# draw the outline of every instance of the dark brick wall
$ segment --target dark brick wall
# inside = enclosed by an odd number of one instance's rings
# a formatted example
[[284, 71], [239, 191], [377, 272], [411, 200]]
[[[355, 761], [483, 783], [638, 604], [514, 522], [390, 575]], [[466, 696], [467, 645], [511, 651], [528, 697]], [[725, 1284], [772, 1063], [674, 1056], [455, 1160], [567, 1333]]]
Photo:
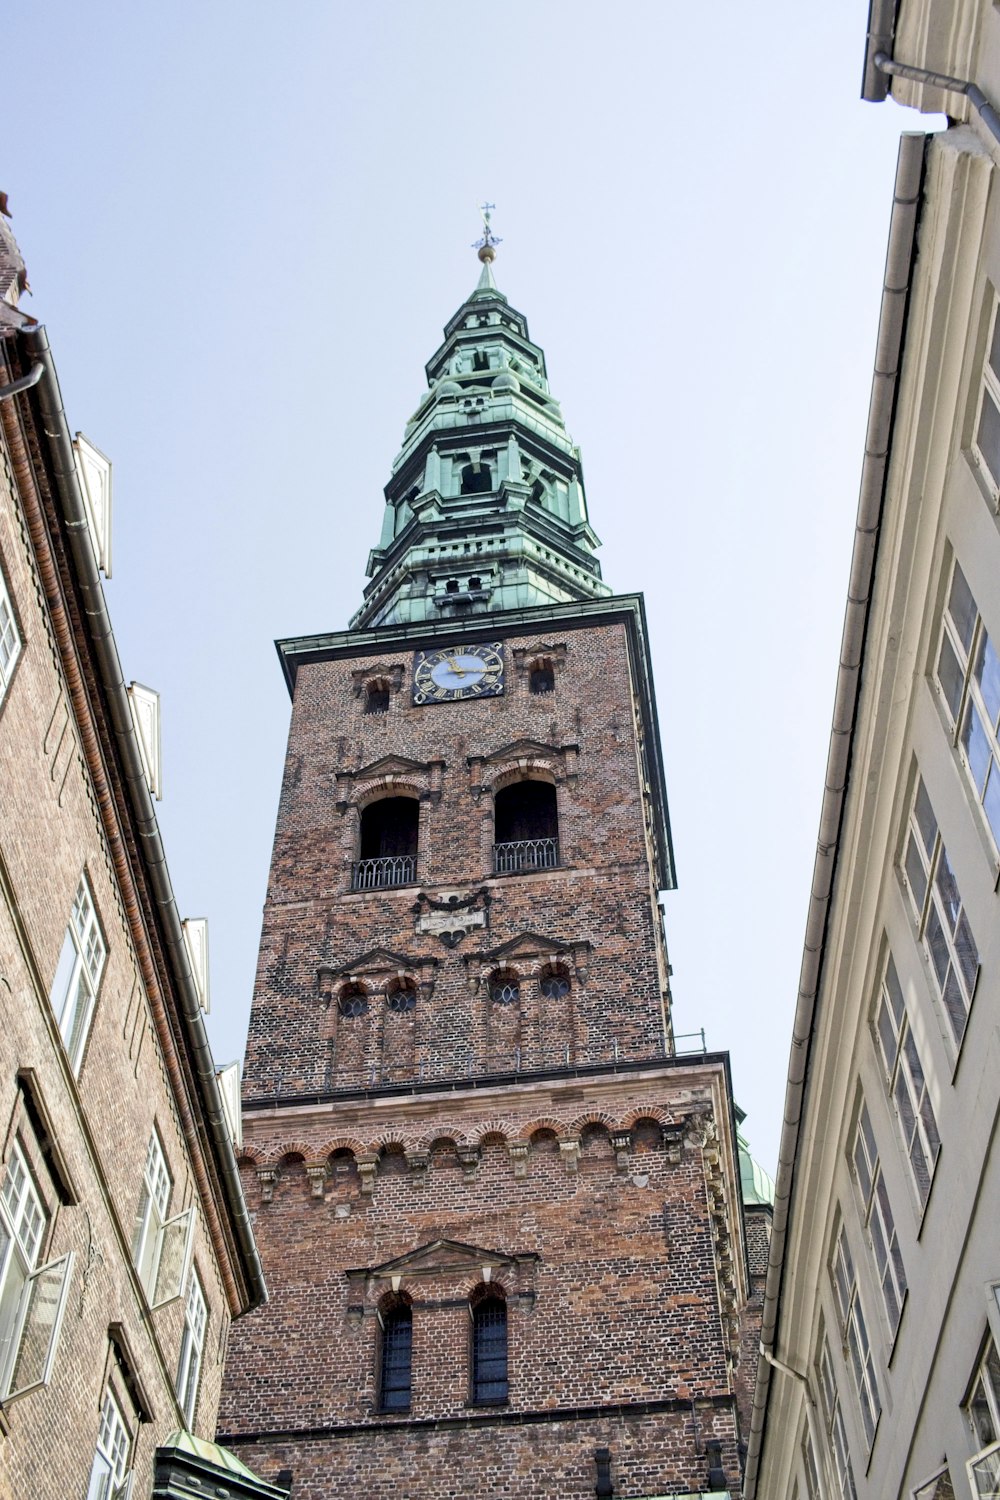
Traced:
[[[220, 1435], [265, 1476], [289, 1465], [296, 1470], [296, 1496], [330, 1494], [336, 1480], [359, 1497], [414, 1493], [425, 1472], [429, 1493], [592, 1494], [594, 1447], [610, 1442], [628, 1494], [662, 1494], [699, 1486], [705, 1477], [704, 1437], [719, 1435], [735, 1490], [737, 1423], [716, 1272], [717, 1245], [738, 1232], [738, 1217], [718, 1219], [706, 1191], [705, 1122], [717, 1114], [725, 1086], [719, 1062], [623, 1076], [508, 1088], [333, 1106], [321, 1116], [293, 1108], [248, 1115], [247, 1191], [271, 1287], [271, 1304], [233, 1328]], [[470, 1406], [470, 1297], [484, 1284], [483, 1263], [508, 1305], [511, 1398], [501, 1413]], [[413, 1307], [413, 1393], [408, 1421], [378, 1414], [378, 1309], [395, 1290]], [[285, 1442], [288, 1431], [317, 1433], [303, 1444]]]
[[[732, 1367], [740, 1351], [736, 1318], [746, 1291], [727, 1075], [722, 1059], [665, 1059], [666, 970], [650, 862], [649, 807], [625, 623], [561, 624], [558, 632], [506, 637], [507, 692], [497, 698], [414, 707], [409, 654], [355, 655], [301, 665], [298, 675], [251, 1024], [245, 1119], [248, 1186], [273, 1301], [234, 1331], [219, 1429], [265, 1476], [292, 1467], [298, 1495], [593, 1495], [595, 1447], [609, 1446], [618, 1495], [700, 1491], [707, 1483], [706, 1439], [719, 1437], [731, 1486], [738, 1489], [738, 1431]], [[558, 870], [493, 877], [493, 794], [523, 774], [556, 784], [561, 860]], [[361, 808], [371, 796], [405, 791], [420, 797], [418, 880], [405, 890], [351, 893]], [[470, 1406], [470, 1299], [484, 1283], [484, 1263], [508, 1300], [510, 1401], [498, 1412]], [[399, 1294], [413, 1305], [413, 1404], [405, 1421], [377, 1412], [378, 1309]], [[535, 655], [556, 661], [555, 692], [532, 696], [527, 669]], [[500, 967], [520, 984], [517, 1002], [502, 1007], [489, 997], [489, 974]], [[465, 935], [446, 943], [435, 929], [449, 894], [457, 897]], [[364, 713], [366, 679], [393, 684], [388, 713]], [[418, 987], [415, 1008], [395, 1014], [386, 999], [402, 978]], [[338, 1002], [346, 984], [366, 990], [368, 1010], [346, 1016]], [[566, 996], [544, 993], [553, 963], [571, 983]]]
[[[641, 791], [625, 625], [564, 631], [553, 694], [531, 695], [527, 665], [551, 639], [525, 635], [506, 640], [507, 686], [503, 696], [459, 703], [416, 706], [411, 701], [409, 655], [374, 656], [307, 664], [298, 674], [248, 1044], [246, 1098], [384, 1082], [658, 1056], [664, 1052], [664, 973], [655, 900], [646, 849], [646, 803]], [[492, 876], [493, 790], [527, 773], [556, 782], [562, 866], [530, 874]], [[351, 894], [351, 868], [358, 851], [360, 805], [385, 791], [413, 792], [421, 799], [417, 883], [404, 889]], [[421, 926], [413, 901], [418, 892], [475, 894], [474, 919], [485, 909], [489, 927], [476, 927], [452, 950]], [[321, 971], [348, 968], [374, 947], [390, 950], [365, 979], [373, 1000], [367, 1016], [348, 1021], [337, 1012], [338, 978], [324, 978]], [[391, 977], [406, 970], [422, 985], [416, 1016], [404, 1025], [385, 1010], [384, 991]], [[522, 979], [519, 1005], [501, 1010], [487, 1000], [487, 973], [504, 962]], [[558, 960], [568, 971], [573, 989], [563, 1006], [542, 1003], [537, 989], [545, 968]], [[367, 677], [399, 683], [386, 714], [365, 714], [361, 686]], [[542, 936], [505, 960], [487, 956], [525, 934]]]

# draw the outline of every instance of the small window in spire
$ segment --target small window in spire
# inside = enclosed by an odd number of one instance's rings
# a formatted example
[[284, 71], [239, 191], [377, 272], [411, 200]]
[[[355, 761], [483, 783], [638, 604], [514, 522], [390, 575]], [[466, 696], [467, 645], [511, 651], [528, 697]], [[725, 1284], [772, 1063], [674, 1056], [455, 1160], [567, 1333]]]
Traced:
[[476, 351], [474, 355], [474, 364], [473, 368], [480, 371], [489, 369], [490, 365], [489, 354], [485, 351]]
[[462, 495], [481, 493], [489, 493], [493, 488], [491, 471], [488, 463], [475, 464], [471, 463], [463, 467], [461, 477], [461, 491]]

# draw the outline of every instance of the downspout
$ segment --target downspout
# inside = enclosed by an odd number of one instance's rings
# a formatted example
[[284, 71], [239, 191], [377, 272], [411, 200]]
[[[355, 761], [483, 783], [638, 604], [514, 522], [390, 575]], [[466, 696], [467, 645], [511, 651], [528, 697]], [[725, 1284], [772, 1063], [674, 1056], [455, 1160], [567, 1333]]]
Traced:
[[861, 681], [861, 671], [885, 490], [905, 324], [914, 262], [926, 139], [924, 134], [905, 133], [900, 139], [858, 512], [823, 799], [788, 1072], [760, 1340], [761, 1349], [751, 1414], [745, 1484], [745, 1500], [754, 1500], [764, 1438], [773, 1363], [781, 1367], [777, 1354], [778, 1323], [800, 1127], [802, 1120], [828, 924], [839, 851], [839, 837], [848, 784]]
[[[251, 1309], [267, 1301], [267, 1290], [248, 1212], [189, 959], [131, 713], [126, 688], [89, 534], [86, 514], [78, 482], [72, 443], [46, 331], [40, 326], [22, 335], [35, 364], [27, 379], [38, 386], [39, 409], [84, 610], [109, 707], [140, 848], [156, 904], [179, 1004], [179, 1013], [192, 1057], [195, 1076], [248, 1286]], [[180, 1101], [185, 1091], [169, 1028], [160, 1030], [160, 1043]], [[195, 1166], [208, 1216], [213, 1217], [211, 1187]], [[158, 988], [152, 957], [147, 951], [145, 967], [154, 991]], [[104, 795], [110, 800], [110, 788], [103, 787]], [[13, 433], [20, 447], [20, 433]]]
[[0, 401], [8, 399], [29, 389], [38, 383], [44, 372], [44, 367], [40, 362], [36, 362], [27, 374], [8, 384], [0, 387]]
[[898, 77], [967, 97], [996, 141], [1000, 144], [1000, 116], [981, 89], [973, 82], [898, 62], [880, 49], [873, 58], [874, 67], [884, 74]]

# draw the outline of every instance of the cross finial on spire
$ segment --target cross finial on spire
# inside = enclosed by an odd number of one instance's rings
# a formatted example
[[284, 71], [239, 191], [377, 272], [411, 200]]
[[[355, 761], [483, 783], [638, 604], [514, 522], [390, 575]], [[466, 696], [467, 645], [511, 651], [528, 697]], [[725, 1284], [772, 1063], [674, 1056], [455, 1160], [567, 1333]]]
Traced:
[[483, 236], [473, 244], [473, 248], [477, 248], [479, 259], [485, 263], [494, 261], [496, 255], [496, 246], [503, 241], [492, 232], [491, 223], [491, 214], [495, 207], [494, 203], [484, 202], [480, 207], [483, 223]]

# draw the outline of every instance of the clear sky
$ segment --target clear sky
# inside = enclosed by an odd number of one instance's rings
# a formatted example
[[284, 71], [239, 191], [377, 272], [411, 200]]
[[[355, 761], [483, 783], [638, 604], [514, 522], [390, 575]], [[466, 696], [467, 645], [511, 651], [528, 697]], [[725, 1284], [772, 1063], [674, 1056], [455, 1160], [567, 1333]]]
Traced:
[[678, 1032], [706, 1031], [709, 1047], [731, 1049], [735, 1089], [756, 1154], [773, 1171], [822, 787], [862, 454], [898, 134], [930, 123], [899, 108], [859, 102], [867, 3], [719, 0], [713, 6], [585, 0], [368, 0], [199, 0], [158, 4], [31, 0], [4, 16], [5, 161], [1, 173], [34, 292], [23, 306], [48, 326], [70, 419], [115, 463], [114, 573], [107, 589], [125, 674], [162, 692], [165, 791], [160, 816], [181, 914], [210, 918], [213, 1044], [220, 1062], [242, 1054], [289, 711], [273, 639], [344, 627], [360, 600], [368, 549], [378, 540], [383, 487], [444, 323], [476, 283], [477, 202], [496, 202], [497, 280], [547, 352], [551, 385], [584, 456], [589, 505], [611, 587], [646, 591], [680, 889], [666, 900]]

